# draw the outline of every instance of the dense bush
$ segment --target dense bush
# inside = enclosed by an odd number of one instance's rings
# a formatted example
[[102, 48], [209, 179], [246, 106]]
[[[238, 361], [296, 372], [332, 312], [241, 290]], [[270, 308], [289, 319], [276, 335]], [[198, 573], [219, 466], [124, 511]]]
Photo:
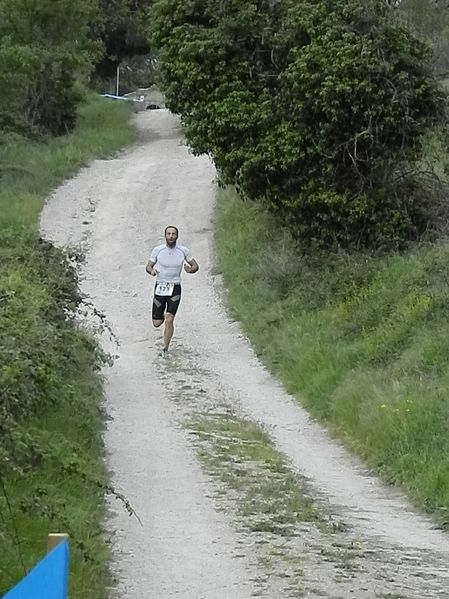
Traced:
[[88, 41], [89, 24], [95, 13], [95, 0], [37, 0], [33, 3], [26, 0], [2, 0], [0, 7], [0, 128], [30, 133], [43, 133], [60, 134], [72, 129], [75, 123], [76, 109], [81, 97], [78, 84], [90, 70], [92, 61], [98, 54], [99, 45]]
[[[81, 331], [74, 320], [74, 313], [81, 300], [77, 287], [77, 278], [62, 251], [39, 239], [36, 234], [3, 229], [0, 238], [0, 514], [0, 548], [2, 552], [0, 567], [0, 594], [21, 578], [36, 562], [46, 535], [52, 528], [69, 533], [71, 546], [71, 597], [103, 596], [98, 589], [104, 584], [104, 547], [100, 522], [102, 515], [101, 501], [106, 487], [101, 461], [100, 416], [101, 379], [96, 371], [104, 361], [93, 339]], [[89, 579], [92, 568], [98, 580]]]
[[211, 0], [158, 0], [151, 11], [151, 38], [160, 48], [162, 83], [170, 109], [181, 114], [188, 140], [195, 153], [210, 153], [224, 182], [233, 183], [250, 199], [263, 199], [272, 210], [279, 212], [297, 235], [322, 244], [368, 245], [393, 244], [419, 236], [428, 226], [433, 197], [422, 200], [422, 179], [416, 173], [421, 134], [446, 118], [445, 97], [432, 73], [432, 57], [429, 49], [394, 18], [394, 11], [379, 0], [318, 2], [311, 0], [289, 0], [236, 3]]
[[[74, 270], [70, 267], [61, 251], [41, 240], [33, 233], [3, 230], [0, 241], [0, 479], [9, 471], [33, 466], [34, 445], [29, 443], [27, 433], [22, 430], [21, 423], [61, 402], [61, 397], [75, 397], [74, 392], [66, 388], [70, 381], [70, 372], [77, 370], [80, 354], [95, 355], [96, 350], [93, 341], [81, 335], [73, 320], [74, 314], [81, 300], [77, 287], [77, 281]], [[23, 436], [22, 442], [18, 442], [18, 436]]]

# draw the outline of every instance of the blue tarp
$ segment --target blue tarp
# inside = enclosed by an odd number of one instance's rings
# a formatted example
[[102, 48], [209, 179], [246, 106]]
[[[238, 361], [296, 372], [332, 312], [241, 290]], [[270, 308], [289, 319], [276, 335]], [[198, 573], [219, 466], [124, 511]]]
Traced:
[[4, 595], [3, 599], [66, 599], [67, 587], [68, 565], [68, 542], [65, 540], [60, 543], [37, 564], [17, 585]]

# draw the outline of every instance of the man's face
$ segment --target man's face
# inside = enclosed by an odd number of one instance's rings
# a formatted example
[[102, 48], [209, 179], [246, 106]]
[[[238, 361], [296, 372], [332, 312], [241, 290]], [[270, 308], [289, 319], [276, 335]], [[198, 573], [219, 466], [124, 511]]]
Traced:
[[169, 227], [166, 231], [165, 236], [166, 242], [168, 246], [172, 247], [176, 244], [177, 238], [177, 233], [175, 228]]

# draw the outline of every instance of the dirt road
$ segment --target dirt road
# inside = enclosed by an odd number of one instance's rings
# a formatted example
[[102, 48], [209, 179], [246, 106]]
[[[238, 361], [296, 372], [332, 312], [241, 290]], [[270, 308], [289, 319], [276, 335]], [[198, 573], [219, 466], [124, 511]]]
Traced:
[[[130, 516], [113, 497], [108, 527], [113, 533], [115, 587], [112, 597], [133, 598], [236, 599], [254, 597], [387, 597], [396, 598], [449, 597], [449, 537], [434, 528], [428, 519], [415, 513], [400, 494], [382, 485], [321, 430], [261, 367], [236, 323], [231, 322], [223, 307], [219, 276], [213, 276], [213, 240], [214, 170], [207, 158], [194, 158], [182, 143], [177, 119], [164, 110], [142, 113], [135, 119], [141, 135], [137, 145], [112, 160], [97, 161], [55, 191], [42, 212], [41, 231], [58, 245], [79, 247], [86, 255], [81, 272], [82, 290], [106, 317], [115, 338], [101, 336], [106, 349], [117, 356], [112, 367], [105, 369], [106, 409], [110, 417], [105, 437], [108, 464], [115, 489], [126, 496], [141, 520]], [[204, 467], [212, 448], [196, 430], [201, 419], [230, 418], [253, 421], [268, 432], [276, 450], [282, 453], [303, 491], [313, 499], [327, 527], [298, 523], [286, 534], [271, 526], [247, 526], [252, 514], [241, 509], [246, 480], [241, 467], [239, 487], [230, 488], [220, 462]], [[183, 296], [169, 361], [160, 359], [161, 331], [152, 330], [150, 316], [152, 281], [144, 271], [150, 248], [162, 241], [166, 224], [180, 227], [180, 242], [188, 246], [201, 266], [197, 276], [183, 276]], [[276, 516], [272, 507], [265, 507], [265, 517], [271, 522]], [[209, 441], [224, 438], [215, 431], [209, 431]], [[261, 473], [251, 479], [260, 483]]]

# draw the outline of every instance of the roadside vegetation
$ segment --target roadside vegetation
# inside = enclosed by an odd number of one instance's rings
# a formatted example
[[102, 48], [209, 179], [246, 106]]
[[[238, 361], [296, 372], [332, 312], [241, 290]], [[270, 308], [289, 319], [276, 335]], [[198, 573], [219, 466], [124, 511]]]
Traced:
[[[84, 304], [77, 285], [76, 261], [81, 257], [64, 253], [39, 237], [37, 223], [42, 204], [52, 189], [92, 159], [107, 156], [134, 140], [127, 107], [94, 97], [87, 88], [93, 70], [100, 60], [110, 60], [106, 47], [111, 33], [108, 19], [95, 0], [2, 0], [0, 7], [0, 556], [0, 596], [18, 581], [44, 556], [48, 532], [68, 532], [70, 553], [69, 593], [71, 598], [104, 597], [108, 581], [108, 549], [102, 525], [107, 478], [102, 460], [102, 387], [99, 370], [106, 359], [91, 336], [79, 325]], [[130, 9], [129, 1], [114, 2], [121, 19], [126, 19]], [[127, 53], [126, 44], [122, 44], [122, 55]]]
[[361, 455], [370, 467], [389, 483], [403, 486], [417, 506], [434, 514], [443, 527], [449, 524], [449, 409], [448, 388], [449, 324], [447, 318], [449, 299], [449, 245], [446, 241], [415, 246], [406, 252], [380, 255], [368, 251], [353, 253], [343, 251], [332, 253], [303, 251], [284, 227], [257, 204], [243, 201], [232, 189], [219, 191], [216, 220], [217, 268], [222, 273], [232, 315], [240, 321], [260, 358], [298, 400], [352, 450]]
[[78, 290], [74, 258], [39, 238], [37, 230], [37, 218], [45, 198], [54, 186], [72, 174], [91, 158], [109, 155], [134, 139], [127, 107], [92, 97], [79, 108], [78, 124], [73, 132], [62, 137], [31, 140], [12, 132], [3, 136], [0, 142], [0, 513], [0, 594], [6, 591], [26, 573], [45, 553], [46, 536], [50, 532], [68, 532], [70, 536], [70, 560], [69, 593], [72, 598], [105, 597], [108, 550], [101, 523], [104, 516], [103, 496], [107, 487], [107, 479], [102, 460], [101, 380], [98, 371], [105, 359], [90, 335], [83, 331], [75, 317], [83, 302]]

